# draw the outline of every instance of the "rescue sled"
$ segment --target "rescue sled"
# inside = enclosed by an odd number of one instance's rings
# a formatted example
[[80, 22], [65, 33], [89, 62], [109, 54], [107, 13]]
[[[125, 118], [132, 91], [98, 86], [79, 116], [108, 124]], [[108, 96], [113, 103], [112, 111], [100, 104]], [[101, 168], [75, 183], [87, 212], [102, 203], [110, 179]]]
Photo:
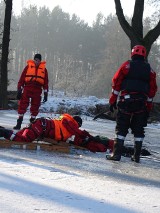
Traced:
[[71, 149], [73, 148], [78, 149], [87, 150], [86, 148], [78, 146], [68, 143], [60, 141], [56, 141], [52, 139], [45, 138], [43, 141], [34, 141], [30, 143], [21, 142], [11, 141], [4, 139], [0, 139], [0, 148], [18, 149], [27, 150], [38, 150], [54, 152], [69, 153], [70, 153]]

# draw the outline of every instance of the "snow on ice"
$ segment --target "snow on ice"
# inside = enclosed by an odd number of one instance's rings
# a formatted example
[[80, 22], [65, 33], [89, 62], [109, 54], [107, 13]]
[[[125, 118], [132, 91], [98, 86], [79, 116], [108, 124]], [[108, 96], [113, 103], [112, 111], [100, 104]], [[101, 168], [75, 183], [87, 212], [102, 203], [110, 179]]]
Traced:
[[[150, 150], [153, 155], [146, 158], [141, 158], [141, 163], [137, 164], [133, 162], [128, 158], [122, 157], [121, 162], [112, 162], [105, 159], [106, 153], [93, 153], [88, 151], [78, 150], [74, 150], [69, 154], [40, 151], [35, 151], [12, 149], [0, 149], [0, 213], [33, 213], [37, 212], [46, 213], [57, 213], [61, 212], [68, 213], [160, 213], [160, 204], [159, 200], [160, 196], [160, 143], [160, 123], [156, 124], [149, 124], [146, 128], [146, 137], [143, 145]], [[41, 106], [41, 112], [38, 116], [56, 117], [56, 114], [50, 113], [50, 108], [55, 109], [61, 103], [69, 104], [68, 106], [78, 105], [85, 110], [89, 106], [99, 103], [107, 103], [109, 100], [100, 100], [95, 97], [84, 97], [80, 98], [64, 97], [63, 92], [49, 97], [49, 101]], [[87, 130], [94, 135], [102, 135], [113, 138], [114, 132], [115, 122], [113, 121], [99, 119], [93, 122], [93, 118], [83, 115], [83, 123], [82, 128]], [[14, 110], [0, 110], [0, 125], [10, 128], [15, 125], [18, 113]], [[29, 111], [25, 115], [23, 127], [29, 122]], [[126, 143], [133, 144], [133, 139], [130, 133], [126, 139]]]

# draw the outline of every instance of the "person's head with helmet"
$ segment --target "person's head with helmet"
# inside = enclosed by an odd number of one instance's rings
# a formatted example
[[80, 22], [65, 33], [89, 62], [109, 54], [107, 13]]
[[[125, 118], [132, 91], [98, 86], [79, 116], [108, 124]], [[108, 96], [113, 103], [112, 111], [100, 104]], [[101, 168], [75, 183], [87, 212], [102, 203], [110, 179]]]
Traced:
[[131, 57], [133, 60], [136, 59], [140, 59], [144, 60], [146, 57], [146, 48], [142, 45], [137, 45], [133, 47], [131, 53]]

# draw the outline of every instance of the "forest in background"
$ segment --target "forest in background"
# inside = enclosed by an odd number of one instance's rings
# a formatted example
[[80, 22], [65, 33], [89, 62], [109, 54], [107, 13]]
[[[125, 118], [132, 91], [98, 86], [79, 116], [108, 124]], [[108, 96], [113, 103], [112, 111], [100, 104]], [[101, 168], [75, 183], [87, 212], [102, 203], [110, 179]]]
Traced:
[[[42, 54], [43, 59], [47, 61], [47, 67], [49, 74], [49, 83], [50, 89], [54, 89], [63, 90], [66, 94], [71, 93], [78, 96], [85, 95], [93, 95], [99, 97], [107, 97], [111, 91], [111, 80], [115, 72], [122, 62], [130, 58], [130, 43], [128, 38], [121, 28], [116, 16], [109, 15], [107, 18], [102, 14], [98, 13], [95, 21], [92, 26], [88, 26], [88, 24], [75, 15], [70, 16], [68, 13], [63, 12], [60, 7], [56, 7], [51, 11], [45, 7], [38, 9], [34, 6], [30, 6], [29, 8], [24, 8], [20, 16], [12, 16], [10, 49], [9, 60], [9, 79], [8, 86], [9, 90], [16, 90], [17, 82], [23, 69], [25, 66], [28, 59], [33, 58], [34, 54], [38, 52]], [[148, 59], [154, 69], [157, 73], [158, 79], [158, 85], [160, 85], [159, 75], [160, 73], [160, 62], [159, 58], [160, 54], [160, 48], [159, 43], [155, 42], [150, 52]], [[152, 26], [153, 22], [150, 18], [146, 18], [144, 22], [144, 31], [148, 31]], [[1, 20], [3, 20], [4, 12], [3, 2], [0, 6], [0, 14]]]

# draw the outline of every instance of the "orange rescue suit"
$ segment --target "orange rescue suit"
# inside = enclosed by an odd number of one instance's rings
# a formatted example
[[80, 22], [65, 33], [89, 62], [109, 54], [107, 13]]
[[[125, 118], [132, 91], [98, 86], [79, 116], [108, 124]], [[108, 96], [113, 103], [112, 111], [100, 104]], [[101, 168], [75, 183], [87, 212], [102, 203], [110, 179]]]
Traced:
[[74, 120], [72, 116], [68, 114], [63, 114], [63, 115], [58, 118], [59, 119], [55, 119], [53, 120], [55, 127], [55, 140], [60, 141], [65, 141], [73, 135], [73, 134], [68, 131], [64, 126], [63, 123], [64, 119], [68, 120], [70, 122], [71, 120], [72, 124], [74, 124], [78, 129], [79, 127], [78, 123]]
[[45, 74], [46, 62], [44, 61], [41, 62], [37, 69], [36, 70], [36, 66], [33, 60], [29, 60], [27, 61], [28, 67], [25, 78], [25, 82], [34, 81], [35, 81], [41, 84], [42, 85], [44, 85]]

